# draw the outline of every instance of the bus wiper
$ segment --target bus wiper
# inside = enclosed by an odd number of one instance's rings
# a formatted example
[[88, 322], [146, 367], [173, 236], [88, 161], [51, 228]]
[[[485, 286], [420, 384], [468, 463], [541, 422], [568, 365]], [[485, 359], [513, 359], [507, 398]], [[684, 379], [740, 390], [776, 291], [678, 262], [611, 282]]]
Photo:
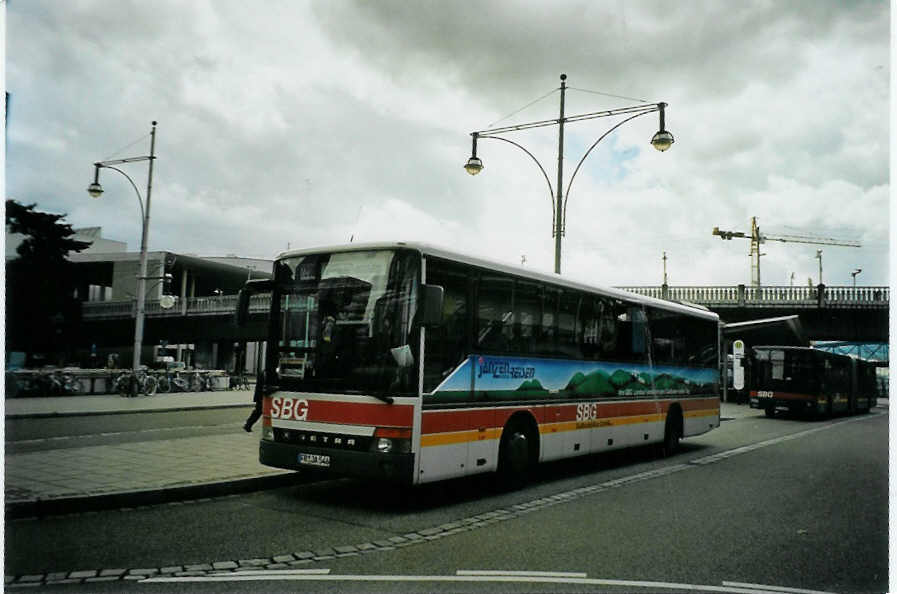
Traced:
[[371, 395], [380, 400], [388, 404], [392, 404], [394, 403], [394, 399], [392, 397], [387, 395], [375, 392], [371, 394]]

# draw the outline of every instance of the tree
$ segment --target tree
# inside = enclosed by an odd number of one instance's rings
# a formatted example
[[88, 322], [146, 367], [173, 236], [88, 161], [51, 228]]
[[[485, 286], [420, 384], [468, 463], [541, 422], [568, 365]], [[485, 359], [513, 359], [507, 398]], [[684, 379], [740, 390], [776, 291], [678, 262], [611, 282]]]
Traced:
[[81, 252], [92, 244], [73, 239], [74, 232], [69, 224], [62, 222], [66, 215], [35, 211], [36, 204], [24, 205], [8, 198], [6, 202], [6, 224], [8, 233], [16, 233], [26, 236], [17, 249], [18, 258], [7, 263], [6, 310], [6, 351], [21, 350], [31, 359], [35, 353], [63, 351], [72, 344], [80, 321], [80, 307], [74, 296], [73, 265], [66, 259], [70, 252]]

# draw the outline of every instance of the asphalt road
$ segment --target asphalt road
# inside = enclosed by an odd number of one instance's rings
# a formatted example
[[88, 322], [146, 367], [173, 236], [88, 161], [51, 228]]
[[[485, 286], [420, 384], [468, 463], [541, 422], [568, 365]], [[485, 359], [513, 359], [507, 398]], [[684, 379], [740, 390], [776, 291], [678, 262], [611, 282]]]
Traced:
[[[277, 490], [186, 503], [6, 523], [6, 575], [61, 572], [92, 568], [132, 568], [215, 563], [305, 553], [324, 557], [301, 567], [312, 574], [230, 576], [227, 581], [136, 582], [130, 587], [148, 591], [494, 591], [686, 591], [686, 586], [710, 586], [728, 591], [759, 591], [739, 584], [758, 584], [832, 592], [878, 592], [887, 590], [888, 426], [886, 414], [814, 422], [756, 417], [724, 421], [720, 429], [685, 443], [682, 453], [664, 460], [648, 449], [573, 460], [543, 467], [533, 484], [511, 493], [495, 490], [488, 478], [447, 482], [407, 492], [352, 480], [320, 481]], [[43, 587], [44, 591], [120, 591], [132, 582]], [[363, 555], [362, 545], [403, 538], [406, 542]]]

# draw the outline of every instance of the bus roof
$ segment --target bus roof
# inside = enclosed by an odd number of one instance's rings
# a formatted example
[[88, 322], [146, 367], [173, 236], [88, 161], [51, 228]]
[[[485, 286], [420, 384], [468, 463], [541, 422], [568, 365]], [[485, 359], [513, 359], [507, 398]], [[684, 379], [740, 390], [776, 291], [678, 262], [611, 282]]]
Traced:
[[363, 251], [383, 249], [413, 249], [425, 256], [433, 256], [457, 262], [556, 285], [600, 294], [667, 310], [712, 320], [719, 321], [719, 317], [716, 313], [697, 306], [692, 306], [645, 296], [611, 287], [592, 284], [586, 281], [536, 271], [522, 267], [481, 258], [420, 242], [371, 242], [367, 243], [355, 243], [300, 249], [283, 252], [277, 256], [276, 260], [318, 253], [325, 253]]

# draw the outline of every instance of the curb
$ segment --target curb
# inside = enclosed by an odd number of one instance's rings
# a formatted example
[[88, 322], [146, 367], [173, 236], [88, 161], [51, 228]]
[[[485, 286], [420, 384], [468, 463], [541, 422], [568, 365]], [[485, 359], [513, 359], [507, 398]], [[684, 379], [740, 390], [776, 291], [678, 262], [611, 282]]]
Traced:
[[309, 476], [294, 472], [279, 473], [217, 482], [209, 482], [178, 486], [130, 491], [121, 491], [95, 495], [80, 495], [69, 497], [15, 501], [7, 501], [5, 507], [6, 520], [60, 515], [121, 508], [129, 508], [196, 499], [209, 498], [288, 486], [309, 480]]

